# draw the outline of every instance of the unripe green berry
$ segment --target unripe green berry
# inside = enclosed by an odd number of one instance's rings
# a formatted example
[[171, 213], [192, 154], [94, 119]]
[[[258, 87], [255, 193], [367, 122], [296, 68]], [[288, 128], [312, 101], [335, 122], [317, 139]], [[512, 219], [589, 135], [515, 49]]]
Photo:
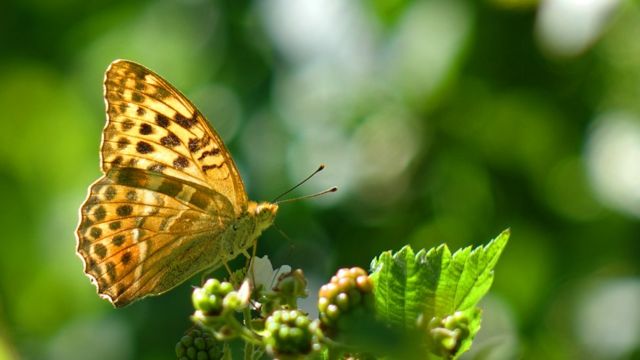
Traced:
[[194, 345], [198, 350], [202, 350], [205, 349], [206, 346], [204, 338], [200, 337], [194, 339]]
[[[193, 337], [189, 335], [186, 335], [182, 337], [180, 341], [184, 346], [188, 347], [192, 345], [193, 343]], [[198, 335], [200, 334], [198, 333], [197, 333]]]
[[213, 278], [209, 278], [202, 287], [208, 293], [219, 293], [220, 286], [220, 282], [217, 279]]
[[335, 301], [336, 304], [341, 310], [346, 311], [349, 309], [349, 297], [346, 293], [342, 292], [343, 293], [340, 293], [336, 296]]
[[186, 348], [179, 342], [178, 342], [175, 347], [175, 351], [178, 358], [180, 358], [184, 356], [186, 352]]
[[223, 307], [227, 309], [231, 309], [236, 310], [240, 308], [241, 302], [239, 298], [237, 293], [233, 291], [226, 295], [223, 300]]
[[220, 284], [219, 289], [220, 293], [227, 294], [229, 294], [232, 290], [233, 292], [233, 287], [231, 283], [227, 282], [224, 282]]

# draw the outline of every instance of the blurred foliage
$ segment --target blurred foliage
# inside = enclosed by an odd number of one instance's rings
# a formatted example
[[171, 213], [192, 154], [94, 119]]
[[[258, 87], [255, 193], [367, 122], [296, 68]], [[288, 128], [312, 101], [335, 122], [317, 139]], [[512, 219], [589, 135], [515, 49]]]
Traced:
[[640, 351], [640, 244], [638, 240], [640, 208], [640, 44], [637, 40], [640, 12], [637, 1], [509, 0], [378, 0], [374, 1], [320, 0], [265, 0], [250, 2], [212, 0], [148, 1], [10, 0], [0, 3], [0, 193], [2, 197], [0, 264], [0, 359], [82, 359], [90, 352], [93, 359], [171, 359], [175, 342], [188, 326], [190, 287], [198, 278], [168, 293], [116, 311], [97, 296], [74, 252], [78, 209], [91, 182], [99, 176], [98, 147], [104, 116], [101, 81], [107, 65], [117, 57], [135, 60], [163, 75], [195, 101], [225, 140], [235, 157], [252, 199], [271, 199], [324, 162], [329, 168], [296, 194], [304, 194], [337, 184], [342, 191], [318, 200], [282, 205], [276, 223], [289, 239], [272, 230], [262, 237], [258, 252], [304, 271], [314, 289], [339, 267], [366, 266], [375, 254], [410, 243], [416, 250], [446, 242], [453, 248], [481, 243], [503, 228], [512, 227], [512, 240], [496, 269], [495, 285], [484, 303], [483, 327], [466, 357], [498, 359], [637, 358]]

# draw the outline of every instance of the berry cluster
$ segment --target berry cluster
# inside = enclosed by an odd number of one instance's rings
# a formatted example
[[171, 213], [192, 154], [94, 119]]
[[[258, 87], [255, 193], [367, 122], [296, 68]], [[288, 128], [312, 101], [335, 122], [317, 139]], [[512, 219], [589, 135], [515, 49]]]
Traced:
[[192, 320], [201, 326], [206, 327], [212, 331], [218, 340], [231, 339], [238, 335], [238, 330], [240, 326], [235, 319], [233, 314], [244, 309], [248, 306], [250, 294], [248, 282], [243, 283], [239, 290], [235, 291], [231, 283], [227, 282], [220, 282], [216, 279], [208, 279], [201, 288], [194, 289], [192, 296], [192, 301], [196, 310], [192, 316]]
[[216, 341], [210, 332], [197, 329], [192, 329], [184, 336], [180, 340], [176, 345], [175, 349], [177, 358], [180, 360], [188, 360], [192, 359], [199, 360], [218, 360], [222, 358], [223, 352], [222, 343]]
[[450, 356], [455, 354], [459, 348], [463, 340], [469, 336], [469, 319], [467, 315], [459, 311], [453, 314], [443, 318], [433, 317], [427, 326], [428, 334], [428, 343], [433, 352], [441, 356]]
[[204, 315], [211, 316], [221, 315], [223, 309], [225, 300], [229, 294], [230, 294], [234, 291], [232, 284], [228, 282], [220, 282], [216, 279], [208, 279], [202, 287], [194, 289], [192, 296], [192, 301], [195, 309], [201, 311]]
[[275, 310], [267, 319], [265, 323], [264, 339], [266, 346], [267, 353], [274, 358], [282, 360], [287, 359], [295, 359], [302, 358], [310, 352], [319, 348], [319, 339], [321, 336], [317, 322], [312, 322], [307, 315], [299, 310]]
[[[307, 314], [297, 309], [297, 299], [307, 295], [305, 278], [301, 270], [292, 271], [279, 277], [275, 286], [271, 289], [258, 288], [253, 295], [254, 302], [248, 301], [252, 298], [250, 282], [246, 281], [235, 291], [231, 283], [209, 278], [202, 287], [194, 289], [192, 299], [196, 311], [191, 318], [195, 323], [211, 332], [216, 341], [226, 341], [239, 337], [249, 344], [262, 348], [272, 358], [282, 360], [302, 359], [313, 352], [320, 350], [326, 341], [341, 341], [333, 335], [349, 332], [345, 326], [339, 326], [357, 318], [350, 317], [359, 315], [372, 316], [374, 304], [372, 281], [363, 269], [355, 267], [348, 269], [340, 269], [320, 291], [319, 298], [320, 319], [312, 321]], [[200, 349], [201, 345], [195, 345], [195, 340], [189, 340], [185, 336], [176, 348], [179, 358], [207, 359], [212, 357], [204, 357], [209, 348]], [[259, 318], [252, 318], [254, 314], [261, 314]], [[243, 320], [240, 319], [239, 311], [242, 311]], [[206, 340], [198, 343], [207, 345]], [[325, 337], [327, 333], [331, 339]]]
[[357, 309], [368, 311], [372, 310], [374, 306], [373, 289], [373, 285], [371, 280], [363, 269], [358, 267], [354, 267], [349, 269], [345, 268], [339, 270], [331, 279], [329, 283], [322, 286], [319, 292], [319, 298], [318, 307], [323, 328], [332, 329], [338, 327], [338, 320], [344, 315], [353, 312]]

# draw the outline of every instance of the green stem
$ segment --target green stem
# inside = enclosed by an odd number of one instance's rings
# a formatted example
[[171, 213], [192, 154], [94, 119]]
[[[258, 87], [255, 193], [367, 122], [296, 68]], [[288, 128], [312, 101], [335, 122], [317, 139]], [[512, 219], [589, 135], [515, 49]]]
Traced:
[[245, 342], [244, 355], [244, 360], [251, 360], [253, 359], [254, 345], [249, 342]]
[[249, 330], [253, 331], [253, 329], [251, 321], [251, 311], [249, 307], [247, 307], [243, 310], [243, 314], [245, 325]]
[[[246, 307], [243, 311], [244, 322], [245, 324], [245, 329], [254, 334], [255, 334], [252, 327], [251, 320], [251, 312], [249, 307]], [[254, 344], [248, 341], [246, 342], [245, 343], [244, 356], [245, 360], [252, 360], [253, 358], [254, 348]]]
[[262, 337], [253, 331], [242, 325], [232, 314], [228, 314], [226, 323], [242, 337], [245, 341], [255, 345], [262, 345]]

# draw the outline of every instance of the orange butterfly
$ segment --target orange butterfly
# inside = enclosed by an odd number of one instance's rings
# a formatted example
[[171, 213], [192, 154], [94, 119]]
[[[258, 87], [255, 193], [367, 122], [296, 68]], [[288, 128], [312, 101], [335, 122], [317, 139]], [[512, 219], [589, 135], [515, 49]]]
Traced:
[[143, 66], [127, 60], [116, 60], [107, 69], [104, 85], [107, 120], [102, 136], [101, 165], [103, 176], [91, 185], [88, 197], [82, 206], [80, 223], [77, 229], [77, 252], [84, 262], [84, 271], [98, 289], [98, 293], [118, 308], [150, 295], [159, 295], [173, 288], [202, 270], [217, 268], [242, 253], [248, 256], [247, 249], [253, 245], [260, 234], [273, 223], [278, 207], [274, 203], [249, 201], [234, 161], [219, 136], [190, 101], [164, 79]]

